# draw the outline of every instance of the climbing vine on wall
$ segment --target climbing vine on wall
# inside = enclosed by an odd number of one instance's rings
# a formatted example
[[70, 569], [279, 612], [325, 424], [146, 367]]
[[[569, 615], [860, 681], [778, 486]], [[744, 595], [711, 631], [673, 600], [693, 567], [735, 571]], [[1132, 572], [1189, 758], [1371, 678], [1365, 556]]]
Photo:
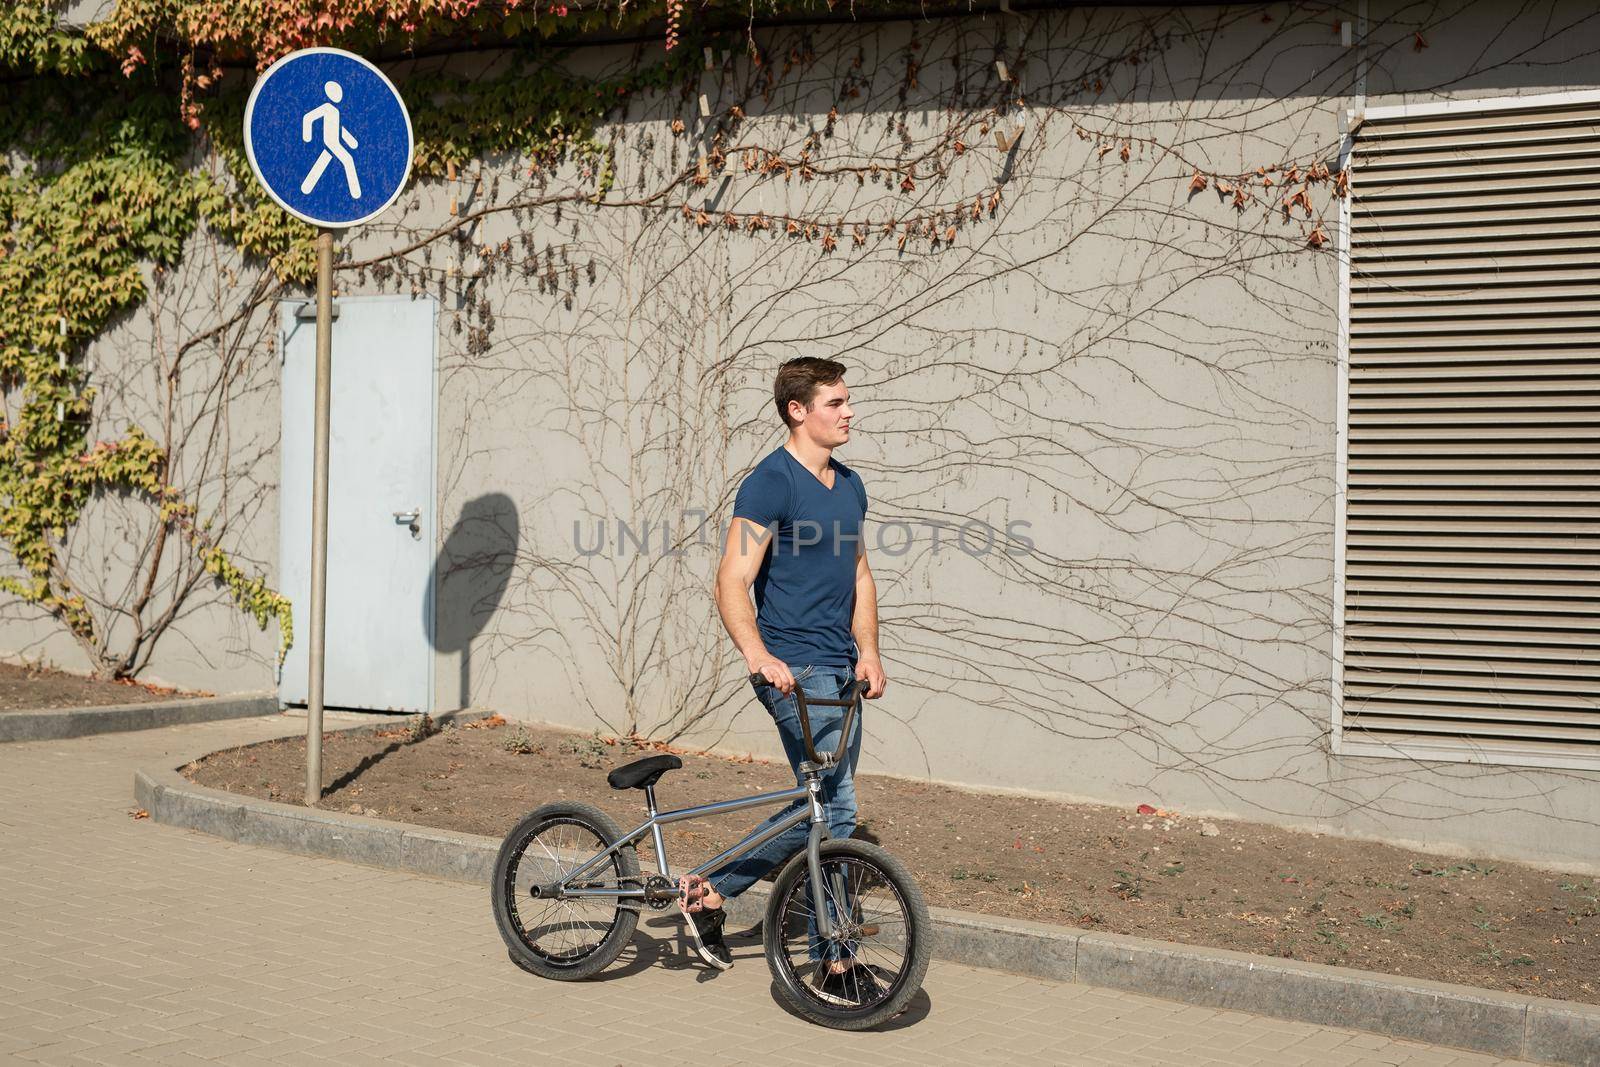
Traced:
[[[20, 4], [0, 14], [0, 67], [20, 76], [0, 121], [0, 137], [18, 161], [0, 173], [0, 385], [8, 399], [0, 424], [0, 535], [18, 572], [0, 576], [0, 589], [50, 613], [76, 638], [99, 674], [136, 674], [163, 625], [142, 618], [169, 533], [185, 539], [204, 567], [259, 626], [278, 621], [280, 663], [293, 639], [291, 604], [236, 562], [215, 540], [182, 487], [171, 483], [168, 451], [140, 425], [126, 425], [117, 439], [91, 441], [96, 390], [87, 383], [81, 356], [87, 343], [149, 296], [145, 270], [172, 268], [196, 227], [204, 225], [291, 285], [314, 280], [314, 231], [257, 193], [242, 146], [243, 79], [224, 85], [220, 68], [195, 64], [196, 50], [245, 51], [267, 62], [281, 51], [375, 22], [378, 7], [407, 36], [487, 26], [490, 14], [478, 4], [337, 5], [313, 19], [293, 14], [293, 4], [266, 4], [243, 14], [236, 5], [134, 2], [119, 3], [109, 20], [79, 34], [59, 28], [55, 4]], [[684, 63], [651, 64], [623, 81], [600, 84], [558, 76], [549, 64], [526, 65], [489, 84], [437, 74], [408, 85], [417, 123], [417, 175], [440, 176], [484, 152], [516, 152], [551, 165], [564, 158], [588, 160], [600, 195], [609, 184], [608, 150], [593, 138], [595, 121], [634, 92], [667, 86]], [[125, 608], [136, 621], [131, 637], [115, 648], [62, 562], [61, 545], [96, 491], [142, 494], [156, 508], [159, 534], [144, 592]], [[565, 10], [534, 10], [494, 18], [498, 31], [555, 30]], [[162, 35], [176, 31], [187, 49], [174, 70], [156, 61]]]
[[[81, 363], [86, 345], [149, 297], [147, 272], [176, 266], [192, 234], [203, 228], [266, 269], [270, 282], [249, 293], [250, 308], [314, 279], [313, 231], [259, 194], [246, 162], [241, 125], [250, 73], [295, 48], [321, 43], [388, 52], [483, 39], [510, 44], [509, 62], [492, 77], [415, 73], [404, 84], [417, 135], [415, 173], [420, 180], [446, 179], [487, 156], [519, 159], [531, 179], [575, 163], [582, 189], [527, 198], [508, 206], [559, 209], [566, 203], [661, 210], [700, 230], [753, 238], [786, 237], [823, 255], [846, 254], [887, 241], [900, 251], [933, 253], [956, 244], [963, 229], [995, 218], [1005, 195], [1003, 175], [975, 194], [924, 199], [923, 188], [947, 180], [962, 156], [993, 142], [1014, 157], [1024, 102], [1016, 54], [978, 100], [916, 151], [838, 162], [827, 157], [834, 124], [871, 78], [859, 65], [846, 73], [825, 125], [797, 147], [772, 148], [747, 134], [742, 108], [706, 111], [696, 138], [675, 118], [670, 131], [691, 152], [683, 167], [652, 191], [614, 198], [616, 142], [598, 133], [606, 118], [641, 94], [678, 95], [693, 112], [691, 84], [717, 55], [744, 48], [754, 62], [758, 99], [792, 72], [803, 75], [817, 59], [802, 45], [764, 56], [747, 33], [713, 31], [714, 12], [673, 3], [541, 3], [536, 0], [265, 0], [245, 6], [220, 0], [119, 0], [106, 19], [81, 32], [59, 28], [57, 5], [23, 2], [0, 13], [0, 69], [13, 75], [13, 94], [0, 128], [14, 162], [0, 173], [0, 388], [8, 399], [0, 426], [0, 534], [17, 566], [0, 587], [60, 619], [105, 675], [137, 674], [166, 622], [143, 617], [169, 537], [178, 537], [255, 623], [279, 622], [280, 660], [293, 638], [290, 603], [228, 554], [172, 462], [171, 433], [130, 423], [95, 441], [94, 394]], [[135, 494], [152, 504], [159, 532], [143, 591], [116, 609], [136, 624], [116, 648], [63, 562], [61, 545], [96, 492]], [[1129, 132], [1071, 118], [1064, 128], [1125, 164], [1135, 155], [1170, 159], [1195, 196], [1208, 191], [1238, 212], [1254, 206], [1304, 224], [1307, 246], [1327, 243], [1312, 192], [1343, 193], [1343, 178], [1318, 159], [1270, 162], [1238, 173], [1216, 173]], [[824, 215], [710, 208], [704, 187], [734, 173], [759, 182], [881, 184], [892, 196], [876, 214]], [[665, 19], [667, 37], [614, 78], [578, 78], [563, 67], [562, 39], [598, 29], [629, 29]], [[451, 221], [411, 243], [339, 269], [411, 277], [415, 292], [427, 273], [405, 257], [467, 230], [452, 201]], [[1099, 95], [1113, 68], [1136, 57], [1111, 57], [1079, 87], [1087, 100]], [[546, 273], [551, 294], [558, 288], [549, 248], [542, 266], [530, 245], [521, 269]], [[901, 100], [917, 83], [920, 59], [915, 40], [906, 53]], [[477, 250], [484, 271], [511, 259], [510, 242]], [[796, 0], [785, 11], [825, 10], [825, 5]], [[579, 268], [562, 254], [562, 269], [576, 283]]]
[[[108, 92], [106, 81], [48, 74], [20, 84], [0, 123], [4, 143], [24, 153], [24, 162], [0, 175], [0, 207], [7, 224], [0, 242], [0, 380], [9, 398], [0, 430], [0, 533], [22, 573], [0, 577], [0, 587], [60, 619], [84, 648], [101, 674], [130, 674], [138, 658], [109, 649], [60, 559], [59, 546], [96, 490], [141, 492], [158, 508], [161, 525], [182, 532], [243, 609], [262, 623], [277, 618], [284, 649], [292, 638], [289, 603], [259, 580], [245, 577], [195, 519], [195, 508], [168, 479], [165, 451], [138, 425], [127, 425], [119, 439], [89, 444], [94, 389], [87, 386], [78, 352], [116, 317], [147, 297], [143, 267], [172, 265], [200, 219], [218, 216], [227, 200], [216, 181], [183, 165], [189, 140], [160, 92]], [[45, 36], [51, 55], [64, 51]]]

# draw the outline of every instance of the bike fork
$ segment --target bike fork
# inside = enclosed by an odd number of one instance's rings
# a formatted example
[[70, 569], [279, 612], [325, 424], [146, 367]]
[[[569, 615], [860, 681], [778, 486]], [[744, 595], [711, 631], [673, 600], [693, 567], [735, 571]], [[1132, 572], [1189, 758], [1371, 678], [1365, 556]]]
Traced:
[[830, 836], [819, 797], [820, 782], [812, 780], [809, 784], [812, 813], [807, 848], [807, 861], [814, 915], [820, 937], [825, 941], [834, 939], [834, 924], [827, 905], [829, 897], [825, 890], [820, 861], [820, 844]]

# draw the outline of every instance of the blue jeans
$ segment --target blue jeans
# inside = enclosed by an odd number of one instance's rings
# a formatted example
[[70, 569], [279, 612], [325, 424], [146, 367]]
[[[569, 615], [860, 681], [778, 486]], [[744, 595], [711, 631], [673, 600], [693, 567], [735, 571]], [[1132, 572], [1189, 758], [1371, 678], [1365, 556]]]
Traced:
[[[721, 895], [733, 898], [806, 847], [810, 826], [809, 820], [795, 826], [709, 875], [709, 880]], [[844, 759], [822, 778], [821, 800], [831, 836], [837, 839], [847, 839], [856, 827], [857, 806], [853, 776], [861, 751], [862, 725], [858, 715]], [[796, 775], [796, 785], [804, 784], [797, 767], [807, 756], [795, 698], [781, 693], [776, 687], [764, 682], [751, 684], [777, 726], [786, 755]], [[808, 698], [837, 700], [855, 679], [854, 668], [812, 665], [795, 670], [795, 679]], [[817, 752], [831, 752], [839, 743], [838, 731], [846, 708], [807, 706]], [[770, 826], [809, 804], [803, 797], [765, 820], [761, 827]]]

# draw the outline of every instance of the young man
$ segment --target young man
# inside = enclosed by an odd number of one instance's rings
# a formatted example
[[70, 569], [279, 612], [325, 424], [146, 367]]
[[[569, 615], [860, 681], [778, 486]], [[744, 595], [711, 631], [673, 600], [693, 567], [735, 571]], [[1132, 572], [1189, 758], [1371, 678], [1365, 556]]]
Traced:
[[[774, 388], [774, 402], [790, 433], [787, 442], [760, 461], [738, 490], [730, 530], [716, 578], [715, 598], [723, 623], [751, 672], [765, 679], [752, 688], [775, 722], [787, 756], [795, 769], [806, 757], [794, 689], [798, 684], [809, 698], [838, 699], [857, 678], [868, 681], [867, 698], [879, 698], [888, 684], [878, 650], [876, 593], [861, 535], [868, 502], [859, 475], [831, 458], [833, 450], [848, 442], [852, 412], [841, 363], [809, 357], [790, 360], [779, 368]], [[685, 885], [685, 909], [698, 951], [710, 964], [726, 970], [733, 963], [722, 936], [724, 898], [736, 896], [805, 846], [809, 827], [802, 823], [702, 881]], [[858, 719], [844, 761], [823, 779], [822, 799], [831, 835], [847, 839], [857, 824], [853, 774], [859, 758], [862, 729]], [[824, 992], [873, 986], [870, 975], [848, 973], [858, 967], [850, 960], [833, 960], [818, 967], [817, 983]], [[808, 708], [817, 750], [837, 747], [843, 708]]]

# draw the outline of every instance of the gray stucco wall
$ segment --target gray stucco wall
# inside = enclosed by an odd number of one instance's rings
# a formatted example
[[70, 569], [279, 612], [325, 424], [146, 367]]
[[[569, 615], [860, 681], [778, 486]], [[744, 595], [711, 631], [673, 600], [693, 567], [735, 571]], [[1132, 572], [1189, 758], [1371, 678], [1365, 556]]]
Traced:
[[[1343, 107], [1404, 101], [1530, 94], [1596, 86], [1600, 20], [1582, 3], [1541, 3], [1537, 11], [1487, 0], [1418, 11], [1373, 2], [1367, 49], [1345, 48], [1326, 9], [1119, 9], [758, 33], [768, 61], [758, 68], [737, 56], [701, 80], [713, 115], [741, 106], [729, 182], [691, 191], [693, 208], [714, 202], [706, 230], [679, 215], [682, 190], [644, 207], [505, 210], [405, 261], [399, 276], [341, 275], [346, 294], [425, 290], [441, 298], [438, 615], [437, 706], [488, 705], [508, 715], [775, 755], [779, 749], [710, 603], [718, 541], [740, 476], [784, 438], [769, 398], [772, 370], [793, 354], [845, 361], [859, 432], [838, 458], [864, 474], [890, 693], [868, 710], [867, 768], [955, 782], [1234, 816], [1583, 868], [1600, 854], [1600, 774], [1332, 756], [1329, 745], [1338, 300], [1337, 258], [1304, 247], [1310, 226], [1338, 214], [1327, 184], [1312, 188], [1313, 219], [1284, 221], [1267, 192], [1238, 212], [1212, 189], [1190, 196], [1190, 174], [1335, 160]], [[456, 182], [419, 185], [351, 247], [363, 259], [448, 222], [452, 196], [464, 214], [566, 188], [576, 167], [564, 166], [544, 191], [521, 159], [491, 159]], [[187, 618], [152, 663], [154, 676], [215, 690], [270, 685], [272, 640], [218, 605]], [[616, 126], [617, 198], [647, 199], [695, 161], [698, 101], [695, 93], [636, 101]], [[1022, 140], [1008, 161], [980, 127], [1006, 95], [992, 64], [1000, 44], [1029, 104]], [[724, 210], [847, 223], [831, 256], [801, 235], [723, 230]], [[125, 387], [110, 411], [146, 397], [137, 340], [154, 327], [138, 318], [95, 348]], [[271, 570], [276, 520], [266, 457], [248, 466], [263, 489], [241, 547]], [[741, 146], [811, 154], [817, 177], [759, 180], [738, 163]], [[278, 407], [268, 359], [258, 360], [260, 404], [232, 416], [240, 439], [271, 445]], [[41, 651], [71, 667], [71, 649], [8, 606], [0, 649]], [[884, 219], [957, 219], [952, 243], [879, 236]], [[910, 192], [853, 168], [895, 158], [922, 160]], [[593, 48], [571, 60], [583, 72], [616, 71], [633, 51]], [[982, 555], [954, 540], [1017, 525]], [[1002, 200], [974, 223], [969, 208], [1004, 176]], [[618, 546], [618, 522], [649, 534], [649, 552]], [[457, 69], [493, 74], [497, 61], [461, 57]], [[856, 219], [873, 220], [864, 248], [849, 236]]]

